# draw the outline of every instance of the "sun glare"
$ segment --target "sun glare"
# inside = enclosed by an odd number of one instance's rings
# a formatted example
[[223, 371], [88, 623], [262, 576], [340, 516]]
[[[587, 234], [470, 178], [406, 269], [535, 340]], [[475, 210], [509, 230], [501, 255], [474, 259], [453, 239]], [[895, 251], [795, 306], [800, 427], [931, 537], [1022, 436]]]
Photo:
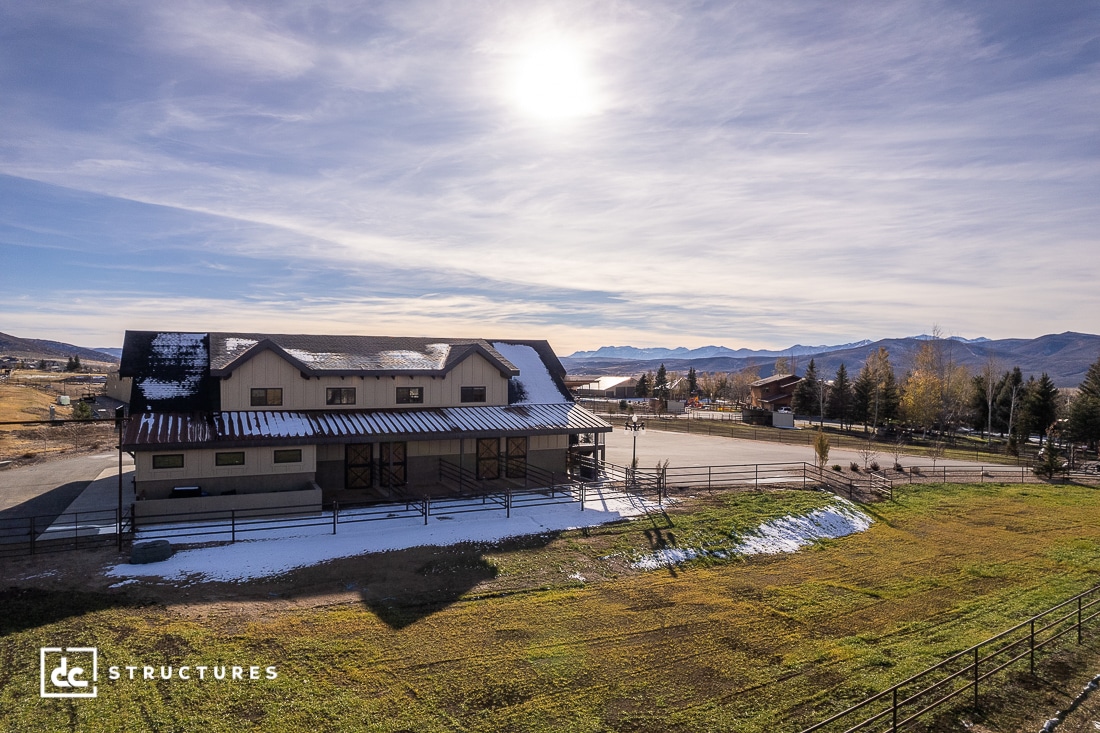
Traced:
[[511, 97], [520, 110], [527, 115], [542, 120], [561, 120], [586, 116], [596, 112], [596, 96], [591, 77], [585, 66], [584, 56], [577, 46], [566, 41], [555, 40], [541, 42], [527, 46], [521, 54], [514, 71], [511, 88]]

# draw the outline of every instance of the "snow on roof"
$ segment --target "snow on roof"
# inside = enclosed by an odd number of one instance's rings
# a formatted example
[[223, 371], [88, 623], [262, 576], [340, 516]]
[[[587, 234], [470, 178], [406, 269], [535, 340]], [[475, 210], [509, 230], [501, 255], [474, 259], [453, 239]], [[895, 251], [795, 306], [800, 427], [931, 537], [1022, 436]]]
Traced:
[[136, 380], [142, 394], [149, 400], [162, 400], [191, 396], [197, 393], [205, 375], [208, 361], [208, 355], [204, 333], [163, 332], [156, 335], [150, 342], [148, 359], [154, 373]]
[[526, 392], [526, 399], [515, 404], [549, 404], [571, 402], [558, 387], [542, 359], [533, 347], [523, 344], [515, 344], [503, 342], [493, 342], [491, 346], [508, 361], [521, 371], [519, 376], [512, 379], [522, 384]]
[[[592, 490], [581, 513], [577, 502], [528, 507], [513, 506], [510, 519], [502, 512], [461, 512], [458, 506], [452, 515], [440, 510], [426, 527], [420, 515], [375, 522], [352, 522], [341, 524], [338, 534], [332, 534], [330, 523], [249, 533], [243, 542], [239, 533], [235, 544], [179, 551], [163, 562], [139, 565], [123, 563], [107, 568], [105, 574], [119, 578], [150, 577], [191, 581], [241, 581], [277, 575], [330, 560], [377, 552], [429, 545], [444, 546], [462, 542], [495, 542], [506, 538], [599, 525], [645, 514], [653, 505], [636, 497], [604, 498]], [[187, 535], [188, 528], [181, 528], [172, 541], [176, 543], [207, 542], [222, 539], [217, 535], [205, 534]], [[164, 535], [166, 528], [162, 525], [154, 530], [159, 538]], [[192, 526], [190, 532], [206, 532], [210, 529]], [[342, 509], [341, 516], [346, 518], [351, 512]]]
[[762, 524], [753, 532], [743, 535], [736, 544], [725, 550], [686, 548], [669, 548], [648, 554], [632, 563], [633, 567], [648, 570], [660, 569], [706, 555], [722, 558], [734, 555], [776, 554], [793, 552], [820, 539], [837, 538], [864, 531], [873, 523], [872, 518], [858, 509], [851, 502], [838, 498], [832, 506], [816, 510], [804, 515], [790, 515]]

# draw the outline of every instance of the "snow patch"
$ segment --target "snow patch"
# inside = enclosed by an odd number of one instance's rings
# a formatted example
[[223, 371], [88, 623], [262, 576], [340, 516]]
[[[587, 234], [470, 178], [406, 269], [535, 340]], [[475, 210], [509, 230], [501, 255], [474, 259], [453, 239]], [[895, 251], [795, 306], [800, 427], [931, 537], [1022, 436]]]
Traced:
[[[248, 539], [234, 544], [178, 551], [166, 561], [144, 565], [120, 564], [108, 567], [105, 572], [108, 576], [126, 578], [155, 576], [179, 582], [223, 581], [236, 582], [277, 575], [330, 560], [377, 552], [429, 545], [445, 546], [463, 542], [496, 542], [510, 537], [541, 534], [609, 523], [644, 514], [657, 506], [634, 496], [605, 498], [590, 490], [582, 513], [577, 502], [531, 507], [513, 507], [511, 519], [502, 512], [453, 513], [447, 520], [424, 525], [421, 516], [410, 516], [379, 522], [372, 521], [340, 524], [338, 534], [332, 535], [330, 520], [311, 526], [266, 530], [247, 534]], [[230, 534], [202, 534], [211, 528], [190, 524], [190, 531], [201, 534], [188, 535], [188, 528], [182, 526], [173, 543], [195, 543], [228, 540]], [[158, 527], [152, 530], [162, 537], [167, 528]]]
[[805, 515], [787, 516], [762, 524], [754, 531], [741, 536], [736, 543], [726, 550], [706, 550], [695, 548], [665, 548], [641, 557], [632, 563], [633, 567], [644, 570], [654, 570], [686, 562], [698, 557], [709, 556], [723, 559], [732, 554], [744, 556], [794, 552], [818, 540], [836, 538], [864, 531], [869, 528], [873, 520], [849, 501], [838, 498], [836, 503], [829, 507], [815, 510]]

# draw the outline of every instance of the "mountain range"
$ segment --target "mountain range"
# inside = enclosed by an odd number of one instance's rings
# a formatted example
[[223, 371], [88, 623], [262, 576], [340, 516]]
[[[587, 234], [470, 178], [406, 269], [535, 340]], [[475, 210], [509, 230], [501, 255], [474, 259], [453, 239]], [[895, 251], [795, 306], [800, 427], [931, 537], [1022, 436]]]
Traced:
[[65, 361], [73, 356], [77, 356], [84, 362], [94, 362], [108, 364], [119, 363], [122, 349], [95, 349], [49, 340], [16, 337], [5, 333], [0, 333], [0, 355], [30, 361], [46, 360], [51, 361]]
[[[784, 357], [793, 362], [796, 374], [803, 374], [812, 357], [819, 375], [831, 380], [840, 364], [844, 364], [851, 378], [855, 377], [869, 354], [881, 347], [886, 348], [899, 380], [911, 367], [915, 356], [923, 343], [933, 337], [923, 334], [918, 336], [818, 347], [796, 346], [781, 351], [737, 349], [711, 346], [694, 349], [637, 349], [633, 347], [603, 347], [594, 351], [576, 353], [560, 359], [570, 374], [633, 375], [655, 370], [663, 363], [666, 369], [683, 372], [693, 367], [699, 372], [734, 372], [750, 367], [758, 367], [761, 378], [772, 374], [776, 359]], [[1100, 359], [1100, 335], [1066, 332], [1029, 339], [966, 339], [954, 337], [945, 340], [950, 359], [977, 374], [992, 356], [1000, 372], [1019, 366], [1025, 377], [1047, 373], [1058, 387], [1077, 387], [1090, 365]]]

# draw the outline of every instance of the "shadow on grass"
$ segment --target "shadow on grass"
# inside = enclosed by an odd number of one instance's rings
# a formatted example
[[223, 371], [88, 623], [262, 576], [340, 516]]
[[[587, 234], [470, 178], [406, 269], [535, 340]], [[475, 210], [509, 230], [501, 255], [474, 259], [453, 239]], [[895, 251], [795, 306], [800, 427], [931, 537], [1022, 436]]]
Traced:
[[114, 608], [149, 606], [147, 601], [139, 601], [122, 594], [87, 592], [67, 590], [62, 591], [12, 587], [0, 592], [0, 637], [54, 623], [73, 617]]
[[364, 605], [392, 629], [401, 629], [447, 608], [463, 598], [478, 584], [497, 578], [500, 570], [486, 555], [543, 548], [559, 537], [562, 532], [549, 532], [544, 534], [516, 537], [494, 543], [464, 543], [445, 547], [427, 546], [387, 552], [373, 556], [374, 562], [348, 579], [347, 590], [359, 590]]

